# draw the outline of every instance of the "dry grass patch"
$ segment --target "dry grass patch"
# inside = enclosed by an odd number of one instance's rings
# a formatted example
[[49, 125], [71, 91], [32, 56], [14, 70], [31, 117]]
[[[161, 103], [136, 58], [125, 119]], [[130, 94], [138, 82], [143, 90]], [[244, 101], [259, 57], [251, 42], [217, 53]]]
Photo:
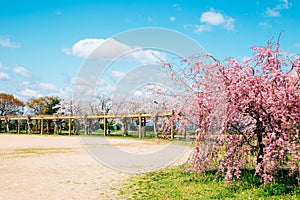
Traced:
[[52, 154], [56, 154], [67, 153], [73, 151], [73, 149], [71, 148], [47, 148], [39, 147], [35, 147], [33, 148], [24, 148], [12, 150], [13, 151], [0, 152], [0, 156], [3, 157], [28, 157], [38, 155]]

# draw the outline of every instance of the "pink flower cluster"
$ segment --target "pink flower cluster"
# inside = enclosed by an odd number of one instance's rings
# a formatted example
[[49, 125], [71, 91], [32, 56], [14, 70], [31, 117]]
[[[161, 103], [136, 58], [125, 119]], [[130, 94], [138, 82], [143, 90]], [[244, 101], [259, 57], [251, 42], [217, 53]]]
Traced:
[[[178, 100], [185, 104], [176, 104], [173, 109], [180, 110], [181, 116], [175, 119], [185, 125], [192, 124], [199, 129], [200, 134], [196, 143], [196, 147], [190, 161], [193, 170], [200, 172], [217, 165], [220, 172], [225, 178], [229, 182], [240, 177], [241, 169], [251, 166], [256, 168], [256, 175], [260, 175], [265, 183], [271, 182], [279, 169], [288, 169], [291, 174], [296, 174], [300, 180], [300, 69], [300, 57], [283, 56], [279, 49], [279, 45], [269, 43], [267, 47], [253, 47], [253, 57], [245, 61], [239, 61], [233, 58], [227, 59], [221, 64], [214, 59], [209, 64], [202, 62], [202, 56], [186, 58], [182, 61], [189, 64], [184, 72], [184, 76], [193, 89], [192, 93]], [[213, 137], [217, 138], [214, 143], [208, 139]]]

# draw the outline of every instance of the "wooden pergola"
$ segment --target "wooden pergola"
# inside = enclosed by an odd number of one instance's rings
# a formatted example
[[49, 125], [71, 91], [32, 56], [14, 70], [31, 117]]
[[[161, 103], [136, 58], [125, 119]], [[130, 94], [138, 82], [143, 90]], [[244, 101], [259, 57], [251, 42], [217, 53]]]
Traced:
[[[39, 133], [42, 135], [44, 132], [44, 125], [45, 121], [47, 121], [51, 120], [55, 123], [54, 130], [54, 134], [57, 133], [57, 129], [58, 127], [56, 123], [62, 120], [68, 121], [69, 125], [69, 127], [68, 134], [71, 135], [72, 131], [72, 122], [76, 119], [85, 119], [83, 120], [92, 119], [102, 119], [104, 125], [103, 129], [105, 137], [107, 135], [108, 125], [108, 121], [109, 119], [124, 118], [133, 118], [138, 119], [138, 135], [140, 139], [142, 136], [142, 122], [148, 118], [152, 117], [152, 115], [150, 114], [133, 114], [123, 115], [125, 114], [119, 115], [109, 115], [103, 114], [105, 115], [93, 115], [75, 116], [71, 115], [67, 116], [60, 116], [56, 115], [50, 116], [45, 116], [41, 115], [33, 116], [27, 115], [29, 116], [12, 116], [0, 117], [0, 122], [4, 121], [8, 124], [11, 121], [17, 121], [16, 131], [19, 135], [21, 130], [20, 127], [21, 121], [26, 121], [27, 127], [28, 125], [30, 130], [31, 129], [30, 124], [32, 120], [35, 120], [40, 122]], [[173, 112], [169, 112], [167, 113], [159, 113], [155, 116], [160, 117], [169, 117], [173, 115]], [[171, 137], [174, 138], [174, 128], [171, 128]]]

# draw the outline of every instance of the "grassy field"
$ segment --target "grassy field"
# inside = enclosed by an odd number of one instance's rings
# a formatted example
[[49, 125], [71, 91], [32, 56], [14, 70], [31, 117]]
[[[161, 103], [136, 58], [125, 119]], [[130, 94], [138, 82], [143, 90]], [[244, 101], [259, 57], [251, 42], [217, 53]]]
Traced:
[[193, 174], [186, 172], [185, 166], [177, 166], [158, 171], [137, 175], [127, 180], [122, 189], [121, 194], [126, 196], [130, 199], [184, 199], [188, 200], [199, 199], [271, 199], [295, 200], [300, 198], [300, 191], [296, 178], [289, 178], [285, 175], [282, 175], [281, 178], [276, 179], [276, 183], [268, 184], [265, 185], [260, 183], [258, 177], [253, 177], [253, 170], [244, 170], [244, 171], [241, 177], [241, 181], [231, 185], [226, 185], [222, 179], [214, 180], [214, 171], [208, 171], [205, 175]]

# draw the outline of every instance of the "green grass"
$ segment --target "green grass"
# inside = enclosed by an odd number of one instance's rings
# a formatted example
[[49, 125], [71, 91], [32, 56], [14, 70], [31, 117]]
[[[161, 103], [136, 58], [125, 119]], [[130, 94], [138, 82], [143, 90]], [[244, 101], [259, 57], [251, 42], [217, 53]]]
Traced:
[[300, 190], [296, 178], [289, 178], [285, 175], [277, 179], [276, 183], [268, 184], [261, 184], [258, 177], [253, 176], [253, 170], [244, 170], [241, 177], [241, 180], [231, 185], [226, 185], [222, 179], [216, 180], [214, 178], [214, 171], [208, 171], [205, 175], [201, 175], [194, 173], [187, 173], [183, 166], [177, 166], [157, 171], [134, 176], [128, 179], [123, 185], [121, 192], [122, 195], [129, 199], [175, 199], [181, 200], [206, 199], [272, 199], [295, 200], [300, 198]]

